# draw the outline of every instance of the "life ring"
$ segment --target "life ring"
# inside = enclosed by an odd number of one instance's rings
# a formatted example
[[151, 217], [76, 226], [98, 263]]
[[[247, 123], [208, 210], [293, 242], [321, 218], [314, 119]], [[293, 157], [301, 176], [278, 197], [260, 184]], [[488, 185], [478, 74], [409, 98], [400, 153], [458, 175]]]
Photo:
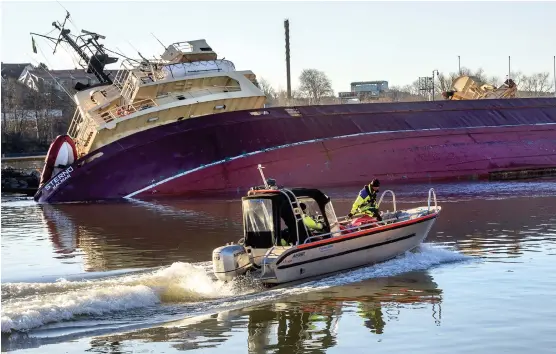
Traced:
[[76, 146], [72, 138], [68, 135], [59, 135], [53, 141], [50, 146], [45, 159], [45, 165], [42, 172], [39, 188], [41, 187], [53, 177], [57, 175], [60, 171], [73, 163], [77, 157], [77, 151]]

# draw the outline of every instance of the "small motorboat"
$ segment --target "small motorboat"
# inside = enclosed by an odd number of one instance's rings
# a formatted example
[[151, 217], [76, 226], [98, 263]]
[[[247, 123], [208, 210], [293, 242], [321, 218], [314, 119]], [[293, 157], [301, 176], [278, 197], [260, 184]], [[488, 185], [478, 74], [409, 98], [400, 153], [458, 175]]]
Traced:
[[[389, 260], [417, 247], [427, 236], [441, 210], [437, 203], [434, 188], [429, 189], [428, 205], [404, 210], [397, 210], [395, 196], [391, 190], [384, 191], [379, 201], [379, 206], [386, 194], [391, 193], [393, 201], [393, 211], [381, 212], [382, 221], [364, 215], [350, 219], [346, 217], [338, 218], [335, 213], [331, 199], [320, 190], [308, 188], [290, 188], [278, 187], [273, 179], [266, 180], [260, 164], [259, 170], [265, 186], [252, 187], [242, 199], [244, 235], [237, 243], [230, 243], [215, 249], [212, 254], [213, 272], [217, 279], [224, 281], [230, 281], [238, 277], [249, 276], [259, 281], [264, 285], [271, 286], [320, 276]], [[305, 204], [307, 214], [314, 213], [317, 222], [322, 224], [323, 228], [317, 232], [306, 227], [303, 218], [301, 203]]]

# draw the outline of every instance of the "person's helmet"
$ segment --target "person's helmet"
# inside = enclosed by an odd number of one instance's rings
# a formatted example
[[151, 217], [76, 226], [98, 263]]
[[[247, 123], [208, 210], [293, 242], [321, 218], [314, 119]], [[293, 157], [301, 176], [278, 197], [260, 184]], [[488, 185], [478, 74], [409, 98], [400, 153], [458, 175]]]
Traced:
[[370, 182], [371, 187], [380, 187], [380, 183], [378, 179], [373, 179], [375, 180], [372, 180], [371, 184]]

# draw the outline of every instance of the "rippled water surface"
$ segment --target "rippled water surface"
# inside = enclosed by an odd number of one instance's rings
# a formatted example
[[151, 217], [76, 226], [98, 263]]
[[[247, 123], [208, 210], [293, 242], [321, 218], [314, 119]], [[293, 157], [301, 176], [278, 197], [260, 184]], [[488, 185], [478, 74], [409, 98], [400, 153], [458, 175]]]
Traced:
[[[417, 250], [388, 262], [293, 286], [266, 290], [248, 282], [226, 284], [212, 280], [210, 259], [213, 248], [241, 237], [241, 208], [238, 201], [188, 201], [178, 200], [80, 205], [40, 206], [28, 199], [2, 195], [1, 209], [2, 351], [49, 353], [81, 352], [108, 353], [169, 353], [190, 350], [209, 352], [231, 351], [256, 353], [381, 352], [456, 353], [554, 353], [556, 346], [556, 276], [556, 180], [455, 183], [434, 185], [443, 210], [425, 243]], [[398, 208], [426, 204], [428, 185], [395, 186]], [[358, 190], [354, 188], [329, 190], [338, 214], [346, 214]], [[385, 197], [385, 209], [392, 208], [389, 197]]]

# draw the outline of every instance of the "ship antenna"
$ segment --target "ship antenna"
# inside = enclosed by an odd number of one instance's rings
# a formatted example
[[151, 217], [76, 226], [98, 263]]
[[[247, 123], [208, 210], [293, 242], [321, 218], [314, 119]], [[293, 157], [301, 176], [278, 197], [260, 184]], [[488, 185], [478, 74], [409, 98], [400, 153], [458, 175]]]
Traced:
[[269, 188], [267, 181], [262, 170], [264, 167], [260, 164], [258, 164], [258, 169], [260, 173], [263, 180], [263, 182], [265, 186], [265, 188]]
[[162, 45], [165, 50], [166, 48], [166, 46], [154, 35], [151, 31], [151, 35]]
[[149, 60], [144, 57], [139, 51], [139, 50], [132, 45], [131, 42], [127, 41], [128, 43], [138, 54], [145, 62], [150, 63]]
[[61, 24], [61, 29], [58, 25], [60, 24], [56, 22], [53, 22], [52, 25], [61, 31], [60, 32], [60, 33], [57, 41], [53, 51], [53, 54], [55, 54], [58, 44], [62, 41], [62, 37], [64, 30], [65, 25], [70, 15], [69, 11], [66, 10], [66, 16], [62, 25]]

